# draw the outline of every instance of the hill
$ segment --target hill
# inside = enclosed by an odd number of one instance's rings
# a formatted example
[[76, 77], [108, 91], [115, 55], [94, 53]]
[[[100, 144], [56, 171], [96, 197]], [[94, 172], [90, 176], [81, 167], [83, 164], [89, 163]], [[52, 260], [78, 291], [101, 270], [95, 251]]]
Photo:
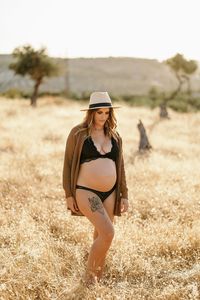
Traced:
[[[168, 66], [155, 60], [123, 57], [110, 57], [108, 58], [81, 58], [71, 59], [53, 58], [54, 61], [60, 66], [61, 72], [60, 76], [45, 80], [40, 89], [41, 92], [46, 92], [59, 93], [67, 90], [77, 95], [81, 95], [83, 93], [89, 93], [95, 90], [106, 90], [113, 95], [144, 95], [148, 93], [149, 89], [153, 86], [162, 91], [168, 91], [174, 89], [177, 83], [175, 78]], [[32, 90], [33, 86], [33, 82], [26, 77], [14, 76], [13, 71], [9, 70], [8, 66], [12, 59], [12, 55], [0, 55], [0, 92], [4, 92], [10, 89], [14, 88], [28, 92]], [[200, 90], [200, 79], [199, 72], [192, 77], [192, 86], [193, 90], [198, 91]]]

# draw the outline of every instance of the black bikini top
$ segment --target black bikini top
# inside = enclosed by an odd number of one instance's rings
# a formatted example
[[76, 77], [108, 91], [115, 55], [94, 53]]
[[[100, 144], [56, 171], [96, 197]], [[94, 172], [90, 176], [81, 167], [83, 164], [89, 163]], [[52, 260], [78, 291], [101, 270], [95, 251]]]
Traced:
[[80, 164], [94, 160], [100, 158], [107, 158], [111, 159], [116, 162], [119, 150], [117, 142], [112, 136], [111, 140], [112, 146], [111, 151], [104, 154], [101, 154], [97, 149], [91, 137], [88, 137], [84, 142], [81, 154], [80, 160]]

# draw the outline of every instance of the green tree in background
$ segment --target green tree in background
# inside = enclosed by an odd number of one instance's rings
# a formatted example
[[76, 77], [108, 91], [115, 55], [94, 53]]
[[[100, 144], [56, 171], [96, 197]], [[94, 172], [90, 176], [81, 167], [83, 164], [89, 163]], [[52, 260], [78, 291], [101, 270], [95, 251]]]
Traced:
[[174, 73], [179, 83], [177, 89], [169, 96], [169, 100], [173, 99], [180, 91], [182, 86], [185, 81], [187, 81], [188, 86], [188, 90], [187, 91], [189, 95], [191, 92], [190, 79], [190, 75], [192, 75], [197, 69], [197, 63], [193, 60], [188, 60], [184, 58], [184, 56], [178, 53], [174, 57], [170, 58], [166, 61], [167, 65], [169, 65], [171, 69]]
[[178, 85], [176, 89], [169, 95], [167, 96], [164, 94], [163, 100], [160, 105], [160, 117], [168, 118], [167, 105], [169, 101], [174, 99], [181, 91], [182, 87], [185, 82], [187, 82], [187, 89], [188, 97], [190, 97], [191, 92], [190, 77], [197, 69], [197, 63], [193, 60], [188, 60], [181, 54], [177, 53], [176, 55], [166, 60], [165, 62], [170, 68], [173, 72], [178, 81]]
[[191, 93], [190, 75], [191, 75], [196, 71], [198, 67], [197, 63], [193, 60], [188, 60], [190, 61], [186, 61], [184, 67], [184, 72], [186, 73], [181, 76], [187, 81], [188, 88], [187, 89], [188, 95], [192, 94]]
[[58, 74], [58, 69], [57, 65], [54, 64], [48, 56], [46, 52], [46, 48], [42, 48], [37, 51], [37, 50], [33, 49], [30, 45], [26, 45], [26, 46], [19, 47], [15, 49], [14, 50], [12, 54], [16, 62], [10, 64], [9, 67], [11, 69], [17, 74], [22, 75], [22, 76], [29, 75], [34, 82], [34, 88], [33, 93], [31, 97], [31, 104], [32, 106], [36, 106], [36, 105], [38, 94], [39, 87], [43, 81], [45, 77], [49, 77], [54, 76]]

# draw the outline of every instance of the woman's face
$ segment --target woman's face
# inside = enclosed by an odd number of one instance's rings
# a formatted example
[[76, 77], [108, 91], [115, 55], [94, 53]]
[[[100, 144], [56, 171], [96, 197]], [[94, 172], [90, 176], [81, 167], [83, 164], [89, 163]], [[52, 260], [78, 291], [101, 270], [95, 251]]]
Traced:
[[109, 117], [109, 108], [101, 108], [97, 110], [94, 115], [94, 123], [96, 126], [103, 127], [106, 121]]

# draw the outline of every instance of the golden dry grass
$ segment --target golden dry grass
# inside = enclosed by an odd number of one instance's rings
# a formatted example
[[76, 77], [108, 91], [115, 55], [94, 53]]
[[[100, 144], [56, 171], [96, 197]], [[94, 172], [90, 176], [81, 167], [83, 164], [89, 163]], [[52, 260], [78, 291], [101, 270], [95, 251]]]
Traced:
[[[80, 281], [85, 269], [85, 259], [92, 242], [92, 227], [84, 217], [73, 217], [67, 212], [61, 183], [63, 158], [66, 138], [71, 127], [79, 122], [83, 116], [79, 104], [57, 98], [45, 98], [39, 100], [37, 109], [29, 108], [29, 102], [24, 100], [11, 101], [0, 98], [0, 158], [1, 162], [0, 175], [0, 264], [0, 300], [57, 299], [61, 300], [70, 299], [152, 299], [167, 300], [200, 299], [200, 140], [200, 114], [180, 114], [170, 111], [171, 120], [158, 122], [158, 110], [150, 110], [143, 108], [132, 108], [125, 106], [117, 112], [119, 127], [124, 143], [124, 152], [129, 190], [130, 210], [121, 217], [115, 219], [115, 237], [107, 258], [104, 282], [90, 289], [85, 288]], [[139, 137], [137, 126], [138, 119], [142, 120], [148, 131], [153, 150], [149, 155], [138, 156], [137, 151]]]

